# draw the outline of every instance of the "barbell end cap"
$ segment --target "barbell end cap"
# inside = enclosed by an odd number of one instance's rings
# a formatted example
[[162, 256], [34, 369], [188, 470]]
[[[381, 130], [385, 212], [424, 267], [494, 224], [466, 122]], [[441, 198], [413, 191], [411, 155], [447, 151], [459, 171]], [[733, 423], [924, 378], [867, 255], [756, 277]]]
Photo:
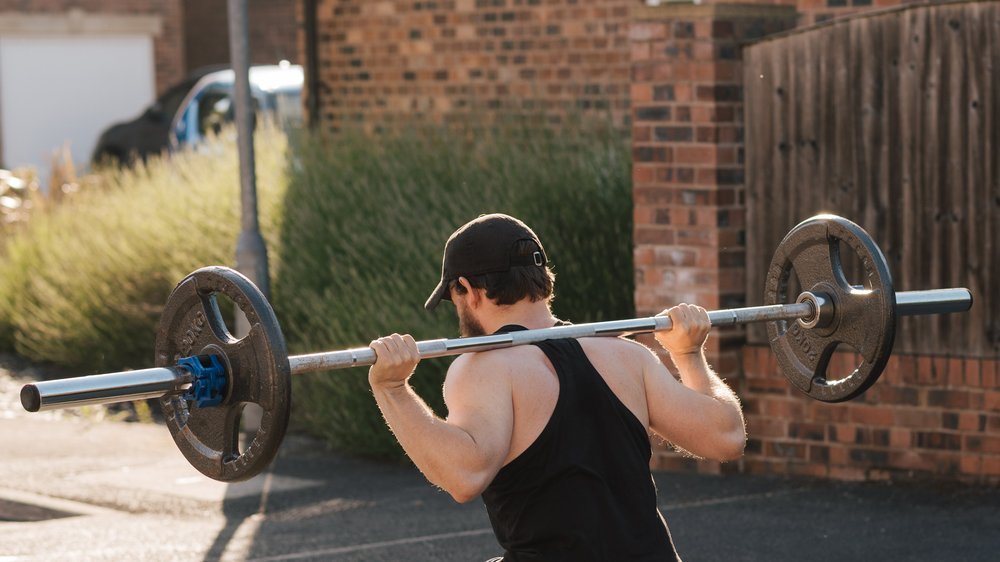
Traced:
[[828, 294], [821, 292], [804, 291], [799, 296], [796, 303], [807, 303], [812, 307], [813, 311], [812, 315], [808, 317], [797, 319], [799, 325], [806, 329], [821, 328], [828, 326], [832, 322], [835, 311], [833, 302], [831, 298]]
[[24, 409], [29, 412], [39, 412], [41, 405], [41, 399], [40, 394], [36, 386], [32, 384], [23, 386], [20, 393], [21, 402]]

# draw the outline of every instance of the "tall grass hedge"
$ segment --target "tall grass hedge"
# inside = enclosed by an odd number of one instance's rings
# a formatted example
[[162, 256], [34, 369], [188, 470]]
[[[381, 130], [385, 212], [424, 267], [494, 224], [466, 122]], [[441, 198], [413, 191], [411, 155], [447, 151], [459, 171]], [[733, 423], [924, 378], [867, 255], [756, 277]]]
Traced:
[[[274, 285], [274, 303], [293, 353], [367, 345], [373, 338], [399, 330], [420, 339], [458, 336], [454, 308], [446, 301], [431, 314], [421, 306], [439, 279], [443, 244], [454, 228], [483, 213], [504, 212], [525, 220], [541, 238], [556, 274], [555, 314], [563, 319], [579, 322], [632, 316], [633, 308], [630, 165], [627, 139], [612, 129], [579, 125], [558, 134], [513, 125], [479, 131], [448, 131], [426, 127], [377, 138], [349, 132], [305, 143], [291, 177], [281, 236], [282, 266]], [[369, 456], [398, 457], [400, 452], [373, 402], [364, 371], [360, 369], [295, 378], [295, 422], [339, 447]], [[442, 416], [441, 385], [450, 358], [424, 361], [411, 381], [416, 389]]]
[[[457, 336], [457, 322], [450, 303], [429, 314], [421, 306], [439, 278], [443, 242], [456, 227], [483, 213], [504, 212], [523, 218], [540, 235], [557, 276], [554, 306], [557, 316], [575, 323], [633, 315], [630, 167], [627, 139], [618, 130], [578, 124], [558, 133], [511, 125], [481, 131], [417, 127], [402, 133], [371, 136], [356, 132], [303, 137], [292, 153], [283, 134], [263, 126], [256, 143], [261, 227], [268, 244], [272, 268], [273, 304], [293, 354], [365, 345], [376, 337], [399, 330], [421, 339]], [[156, 324], [168, 292], [190, 271], [209, 264], [232, 264], [239, 227], [238, 164], [234, 142], [221, 142], [134, 170], [109, 174], [102, 188], [82, 193], [38, 215], [16, 235], [0, 242], [0, 348], [88, 373], [150, 366]], [[295, 427], [318, 435], [339, 448], [374, 457], [401, 458], [401, 452], [385, 426], [371, 396], [363, 368], [296, 377], [292, 403]], [[412, 382], [442, 416], [441, 385], [450, 359], [425, 360]]]
[[[151, 366], [156, 325], [169, 291], [188, 273], [207, 264], [232, 264], [239, 230], [238, 161], [234, 142], [218, 140], [194, 152], [183, 152], [168, 160], [151, 159], [147, 165], [130, 171], [106, 171], [100, 188], [86, 190], [35, 216], [18, 233], [2, 241], [0, 252], [0, 348], [14, 351], [29, 358], [67, 366], [85, 373]], [[272, 127], [261, 126], [257, 142], [258, 185], [264, 232], [279, 232], [280, 209], [287, 186], [286, 137]]]

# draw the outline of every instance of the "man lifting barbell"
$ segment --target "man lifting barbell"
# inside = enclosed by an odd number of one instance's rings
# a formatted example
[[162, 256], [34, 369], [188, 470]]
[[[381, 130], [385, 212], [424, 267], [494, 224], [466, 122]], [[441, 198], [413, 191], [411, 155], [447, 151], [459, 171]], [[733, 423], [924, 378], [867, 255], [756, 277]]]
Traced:
[[[369, 381], [379, 407], [402, 447], [428, 480], [464, 503], [481, 494], [498, 541], [505, 551], [503, 560], [661, 560], [677, 558], [665, 520], [657, 509], [656, 492], [649, 467], [651, 458], [650, 431], [692, 454], [720, 461], [740, 458], [747, 438], [739, 399], [707, 364], [703, 346], [712, 325], [705, 309], [683, 303], [664, 312], [672, 320], [672, 330], [655, 333], [680, 373], [679, 383], [648, 347], [624, 338], [555, 339], [524, 346], [462, 355], [449, 368], [443, 389], [448, 418], [440, 420], [407, 383], [421, 357], [413, 337], [395, 334], [371, 342], [378, 361], [369, 370]], [[474, 220], [455, 231], [445, 246], [441, 280], [425, 306], [431, 310], [444, 298], [454, 303], [463, 337], [551, 327], [562, 323], [551, 312], [554, 276], [547, 265], [543, 246], [529, 226], [512, 217], [493, 213]]]

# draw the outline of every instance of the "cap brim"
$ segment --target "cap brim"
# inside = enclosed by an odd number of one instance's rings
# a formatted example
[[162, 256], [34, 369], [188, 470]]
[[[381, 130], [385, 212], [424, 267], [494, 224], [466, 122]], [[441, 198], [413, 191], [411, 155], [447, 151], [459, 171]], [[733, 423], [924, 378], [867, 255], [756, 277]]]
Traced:
[[448, 282], [442, 279], [432, 293], [425, 303], [424, 308], [429, 311], [434, 309], [439, 304], [442, 299], [447, 297], [448, 293]]

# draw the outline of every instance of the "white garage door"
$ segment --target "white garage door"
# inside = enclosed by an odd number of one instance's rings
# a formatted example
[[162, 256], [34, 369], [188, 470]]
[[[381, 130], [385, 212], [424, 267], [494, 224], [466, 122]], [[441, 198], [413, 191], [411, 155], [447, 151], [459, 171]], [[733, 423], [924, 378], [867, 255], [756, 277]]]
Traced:
[[155, 98], [152, 36], [148, 35], [90, 35], [61, 35], [0, 35], [0, 147], [0, 164], [7, 167], [34, 166], [43, 178], [47, 177], [52, 155], [67, 142], [77, 165], [86, 165], [100, 132], [111, 123], [132, 118]]

